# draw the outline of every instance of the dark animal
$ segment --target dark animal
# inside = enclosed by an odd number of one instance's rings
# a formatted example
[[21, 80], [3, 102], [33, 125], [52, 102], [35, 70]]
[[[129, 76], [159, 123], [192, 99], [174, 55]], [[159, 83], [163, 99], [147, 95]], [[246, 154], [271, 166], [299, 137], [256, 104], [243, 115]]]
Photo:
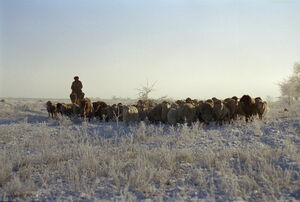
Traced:
[[245, 116], [245, 119], [247, 123], [251, 118], [252, 118], [256, 111], [255, 100], [248, 95], [243, 95], [240, 100], [238, 104], [238, 113], [241, 115]]
[[50, 101], [49, 100], [46, 104], [47, 109], [48, 113], [48, 117], [50, 117], [50, 114], [52, 118], [55, 116], [57, 116], [57, 108], [55, 104], [54, 104]]
[[94, 112], [94, 117], [99, 118], [101, 120], [103, 117], [104, 109], [109, 106], [104, 102], [102, 101], [96, 101], [98, 102], [94, 102], [92, 103]]
[[61, 114], [63, 116], [71, 116], [73, 113], [73, 109], [72, 105], [74, 104], [57, 103], [56, 108], [57, 106], [57, 112]]
[[91, 100], [88, 98], [83, 98], [80, 102], [79, 107], [80, 105], [80, 113], [81, 117], [85, 118], [84, 119], [88, 118], [89, 122], [93, 117], [93, 106]]

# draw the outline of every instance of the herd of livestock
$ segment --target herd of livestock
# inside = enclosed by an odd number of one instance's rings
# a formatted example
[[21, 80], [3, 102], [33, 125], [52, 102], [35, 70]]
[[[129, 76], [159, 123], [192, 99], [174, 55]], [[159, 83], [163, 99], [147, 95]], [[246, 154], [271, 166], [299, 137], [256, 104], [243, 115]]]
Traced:
[[230, 123], [239, 118], [244, 118], [247, 122], [252, 120], [256, 117], [263, 118], [267, 111], [267, 102], [262, 100], [260, 97], [252, 98], [248, 95], [244, 95], [240, 98], [234, 97], [221, 100], [214, 98], [203, 101], [189, 98], [182, 100], [178, 100], [174, 102], [164, 101], [160, 103], [156, 103], [152, 100], [139, 100], [136, 104], [130, 105], [124, 105], [121, 103], [109, 105], [101, 101], [91, 102], [90, 98], [84, 98], [77, 104], [53, 103], [49, 100], [46, 104], [48, 113], [53, 117], [58, 115], [72, 117], [81, 117], [88, 120], [97, 119], [101, 121], [122, 121], [127, 124], [142, 121], [148, 121], [152, 123], [162, 123], [174, 125], [181, 123], [186, 123], [190, 125], [194, 122], [198, 121], [208, 125], [209, 123], [214, 121], [216, 124], [221, 125], [225, 123]]

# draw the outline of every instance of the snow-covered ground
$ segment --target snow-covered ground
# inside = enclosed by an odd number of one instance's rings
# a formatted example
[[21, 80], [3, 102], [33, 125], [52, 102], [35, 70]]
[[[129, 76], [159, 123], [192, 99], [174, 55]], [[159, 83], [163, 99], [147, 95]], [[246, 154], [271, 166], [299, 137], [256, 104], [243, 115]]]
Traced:
[[89, 123], [65, 118], [49, 119], [45, 107], [46, 100], [30, 99], [5, 99], [0, 101], [0, 200], [85, 200], [144, 201], [189, 201], [242, 200], [251, 201], [300, 200], [300, 104], [296, 103], [285, 112], [285, 107], [279, 103], [272, 103], [268, 116], [264, 121], [256, 120], [247, 124], [243, 121], [236, 121], [233, 125], [217, 126], [202, 126], [197, 123], [190, 127], [183, 125], [175, 127], [164, 125], [157, 125], [141, 123], [127, 127], [122, 123], [93, 121]]

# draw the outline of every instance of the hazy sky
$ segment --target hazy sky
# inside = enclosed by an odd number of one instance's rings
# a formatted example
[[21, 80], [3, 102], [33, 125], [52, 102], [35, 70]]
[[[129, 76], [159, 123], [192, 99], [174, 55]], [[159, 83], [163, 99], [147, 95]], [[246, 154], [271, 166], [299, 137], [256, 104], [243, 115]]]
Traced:
[[70, 88], [74, 76], [78, 75], [83, 83], [83, 90], [87, 97], [111, 98], [112, 96], [137, 98], [137, 89], [149, 79], [149, 83], [157, 81], [152, 97], [156, 98], [166, 95], [173, 98], [210, 98], [214, 96], [221, 98], [235, 95], [239, 96], [246, 94], [265, 97], [269, 95], [275, 97], [280, 93], [277, 83], [292, 73], [293, 63], [300, 60], [300, 0], [189, 0], [156, 0], [149, 1], [141, 0], [0, 0], [0, 97], [69, 98]]

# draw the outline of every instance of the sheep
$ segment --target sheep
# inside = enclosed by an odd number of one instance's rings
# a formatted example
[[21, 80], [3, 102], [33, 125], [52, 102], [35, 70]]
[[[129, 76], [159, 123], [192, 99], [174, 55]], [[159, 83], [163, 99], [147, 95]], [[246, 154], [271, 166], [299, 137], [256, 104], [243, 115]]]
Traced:
[[122, 121], [123, 117], [122, 118], [123, 114], [122, 112], [123, 110], [123, 105], [121, 103], [117, 103], [119, 104], [108, 105], [105, 107], [98, 107], [97, 111], [95, 112], [95, 116], [99, 117], [102, 120], [107, 121], [105, 122], [112, 121]]
[[178, 112], [177, 108], [175, 108], [171, 107], [169, 110], [167, 115], [168, 123], [172, 125], [176, 125], [178, 122], [179, 121]]
[[186, 103], [185, 101], [181, 100], [177, 100], [175, 103], [180, 106], [181, 106]]
[[123, 122], [127, 125], [131, 122], [137, 122], [139, 119], [138, 109], [134, 106], [130, 105], [132, 106], [123, 106]]
[[229, 122], [230, 116], [230, 112], [226, 105], [220, 100], [215, 100], [213, 108], [214, 116], [215, 114], [216, 124], [222, 125], [225, 120], [227, 119]]
[[203, 121], [205, 124], [209, 125], [210, 122], [214, 120], [213, 105], [213, 104], [212, 100], [207, 100], [209, 101], [206, 101], [202, 103], [198, 106], [198, 117], [199, 121]]
[[62, 103], [58, 103], [56, 104], [57, 112], [61, 114], [62, 117], [63, 115], [63, 114], [61, 110]]
[[139, 120], [141, 121], [145, 121], [147, 118], [147, 114], [148, 114], [150, 110], [149, 110], [150, 108], [142, 106], [137, 105], [136, 108], [137, 106], [139, 116]]
[[107, 122], [112, 119], [113, 115], [113, 111], [112, 106], [108, 105], [107, 106], [103, 108], [99, 108], [97, 112], [97, 117], [101, 118], [99, 119], [102, 120], [103, 120]]
[[234, 99], [237, 103], [239, 100], [237, 96], [236, 96], [234, 96], [230, 99]]
[[267, 107], [267, 102], [263, 101], [260, 97], [256, 97], [258, 98], [255, 98], [255, 111], [256, 109], [255, 114], [257, 114], [259, 117], [259, 119], [262, 119], [265, 114], [266, 114], [268, 106]]
[[214, 103], [213, 99], [209, 99], [204, 102], [209, 103], [213, 105]]
[[215, 103], [219, 101], [221, 101], [215, 97], [212, 98], [208, 101], [212, 100], [213, 103]]
[[53, 119], [53, 116], [57, 116], [57, 109], [56, 105], [51, 102], [52, 101], [47, 101], [46, 105], [48, 113], [48, 117], [50, 117], [50, 114]]
[[73, 113], [72, 105], [74, 104], [57, 103], [57, 110], [62, 116], [66, 115], [64, 116], [71, 116]]
[[193, 123], [196, 119], [196, 109], [194, 105], [190, 103], [186, 103], [184, 104], [178, 108], [178, 114], [179, 122], [181, 123], [185, 123], [185, 122], [190, 126], [192, 125], [192, 121]]
[[197, 99], [193, 99], [191, 103], [196, 107], [198, 106], [199, 102]]
[[162, 122], [162, 104], [158, 104], [151, 109], [149, 111], [147, 115], [149, 121], [153, 123], [157, 123]]
[[122, 103], [117, 103], [119, 104], [113, 104], [111, 107], [111, 109], [109, 113], [109, 118], [116, 121], [122, 121], [123, 119], [123, 107]]
[[98, 102], [94, 102], [92, 103], [94, 111], [94, 115], [92, 116], [97, 117], [101, 119], [102, 119], [102, 115], [104, 114], [102, 114], [104, 107], [105, 109], [108, 105], [104, 102], [100, 101], [96, 101]]
[[245, 116], [245, 119], [247, 123], [250, 119], [255, 113], [255, 100], [253, 99], [248, 95], [243, 95], [238, 104], [238, 113], [241, 115]]
[[100, 108], [104, 108], [108, 106], [105, 102], [101, 101], [97, 101], [92, 103], [93, 107], [93, 109], [96, 111], [100, 106]]
[[191, 98], [189, 97], [185, 99], [185, 103], [192, 103], [193, 102]]
[[155, 102], [152, 100], [138, 100], [136, 105], [137, 107], [148, 108], [149, 109], [154, 107], [155, 106]]
[[79, 107], [80, 105], [80, 114], [84, 119], [87, 118], [88, 118], [89, 122], [92, 119], [93, 115], [93, 106], [91, 100], [88, 98], [83, 98], [80, 102]]
[[228, 109], [229, 111], [229, 115], [230, 121], [238, 119], [237, 118], [237, 112], [238, 104], [237, 100], [236, 100], [232, 98], [226, 98], [223, 102]]

